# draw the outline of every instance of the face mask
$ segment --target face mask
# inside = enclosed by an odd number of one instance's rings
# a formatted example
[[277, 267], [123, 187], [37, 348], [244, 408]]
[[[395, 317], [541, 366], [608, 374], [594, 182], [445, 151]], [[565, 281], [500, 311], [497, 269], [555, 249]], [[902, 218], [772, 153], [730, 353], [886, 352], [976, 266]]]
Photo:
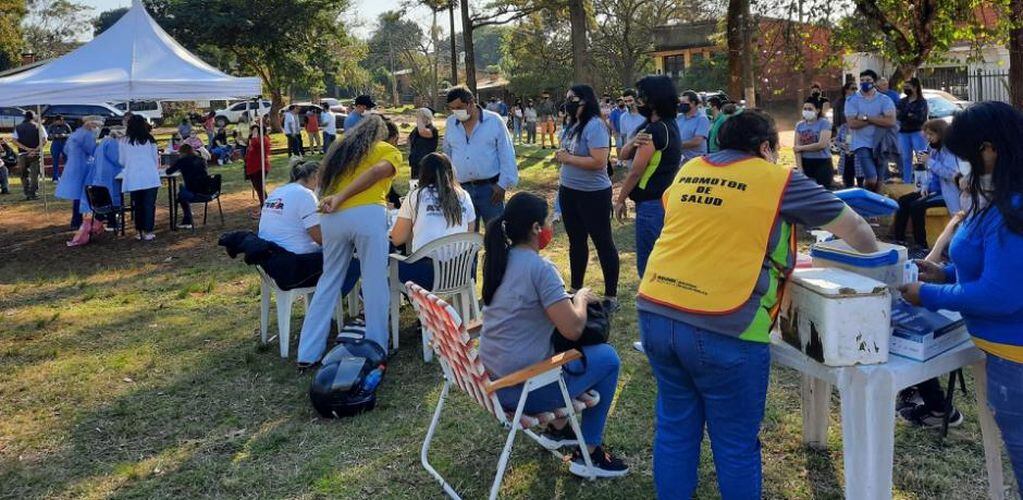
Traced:
[[814, 120], [817, 116], [817, 113], [814, 111], [803, 110], [802, 113], [804, 120], [810, 121]]
[[652, 114], [652, 109], [646, 105], [636, 106], [635, 108], [640, 115], [644, 117], [649, 119]]
[[903, 89], [903, 92], [907, 95], [911, 95], [913, 94], [913, 90], [911, 87], [907, 87]]
[[460, 109], [458, 110], [452, 110], [452, 114], [458, 121], [463, 122], [467, 121], [470, 116], [468, 110], [464, 109]]
[[966, 161], [958, 161], [958, 171], [963, 177], [967, 177], [971, 174], [972, 170], [972, 166], [970, 162]]
[[820, 90], [815, 89], [811, 91], [811, 95], [815, 97], [822, 95]]
[[565, 106], [566, 112], [570, 117], [575, 118], [577, 112], [581, 104], [578, 102], [568, 101]]
[[626, 106], [623, 104], [619, 104], [618, 107], [620, 109], [625, 109]]
[[684, 114], [690, 113], [691, 109], [692, 109], [690, 104], [688, 103], [682, 103], [680, 106], [680, 111]]
[[538, 246], [540, 250], [545, 249], [550, 243], [553, 239], [553, 228], [546, 226], [542, 227], [538, 236]]
[[874, 88], [874, 84], [870, 82], [864, 82], [859, 85], [861, 86], [860, 87], [861, 91], [865, 93], [870, 91]]

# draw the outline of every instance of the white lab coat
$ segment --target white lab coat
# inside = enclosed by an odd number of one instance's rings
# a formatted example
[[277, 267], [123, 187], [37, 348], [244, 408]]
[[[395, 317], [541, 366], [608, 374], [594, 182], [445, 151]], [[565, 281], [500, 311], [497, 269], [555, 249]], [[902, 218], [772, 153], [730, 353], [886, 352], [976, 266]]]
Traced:
[[155, 143], [137, 144], [132, 144], [125, 138], [118, 143], [118, 152], [119, 162], [123, 167], [122, 189], [124, 193], [154, 188], [158, 188], [161, 184], [159, 169], [159, 154]]

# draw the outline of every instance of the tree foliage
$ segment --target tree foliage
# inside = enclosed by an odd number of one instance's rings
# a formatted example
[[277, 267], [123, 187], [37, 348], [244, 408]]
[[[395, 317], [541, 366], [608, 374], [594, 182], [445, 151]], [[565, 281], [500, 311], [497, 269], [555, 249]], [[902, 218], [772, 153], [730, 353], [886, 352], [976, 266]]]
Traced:
[[509, 81], [509, 90], [518, 95], [536, 95], [545, 90], [559, 94], [569, 87], [572, 81], [572, 74], [570, 28], [566, 20], [554, 12], [537, 12], [525, 18], [506, 31], [503, 38], [503, 53], [501, 68]]
[[94, 30], [93, 35], [97, 36], [111, 27], [129, 10], [127, 7], [122, 7], [101, 12], [91, 23]]
[[21, 23], [27, 13], [27, 9], [24, 0], [0, 0], [0, 71], [16, 66], [20, 63], [20, 55], [23, 43]]
[[92, 31], [87, 15], [91, 8], [83, 3], [76, 2], [72, 0], [30, 0], [28, 4], [29, 10], [22, 27], [24, 35], [25, 47], [31, 49], [35, 54], [37, 59], [48, 59], [61, 56], [77, 47], [79, 41]]

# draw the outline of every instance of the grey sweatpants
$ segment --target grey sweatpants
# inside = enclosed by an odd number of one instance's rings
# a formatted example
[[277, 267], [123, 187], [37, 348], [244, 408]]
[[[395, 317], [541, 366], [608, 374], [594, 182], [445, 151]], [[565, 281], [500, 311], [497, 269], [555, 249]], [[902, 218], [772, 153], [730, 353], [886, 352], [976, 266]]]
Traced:
[[388, 274], [388, 257], [389, 245], [385, 207], [378, 205], [365, 205], [319, 216], [323, 242], [323, 272], [317, 284], [315, 292], [303, 323], [298, 352], [298, 362], [310, 363], [317, 361], [323, 356], [331, 321], [342, 290], [342, 286], [353, 254], [357, 253], [361, 267], [362, 296], [366, 313], [366, 337], [387, 350], [389, 337], [388, 326], [389, 303]]

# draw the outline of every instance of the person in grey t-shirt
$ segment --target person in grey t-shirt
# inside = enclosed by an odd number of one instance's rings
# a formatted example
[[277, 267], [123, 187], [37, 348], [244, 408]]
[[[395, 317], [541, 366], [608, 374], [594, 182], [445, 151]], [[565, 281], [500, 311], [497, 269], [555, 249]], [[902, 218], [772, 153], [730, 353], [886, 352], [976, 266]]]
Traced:
[[[483, 279], [483, 326], [479, 343], [480, 359], [492, 379], [506, 376], [550, 357], [553, 353], [551, 337], [555, 330], [568, 340], [578, 340], [583, 333], [587, 316], [587, 303], [596, 299], [589, 289], [582, 288], [571, 298], [565, 291], [563, 281], [554, 265], [537, 253], [550, 242], [553, 236], [546, 199], [522, 191], [509, 199], [503, 215], [489, 224], [486, 234]], [[576, 360], [564, 365], [563, 379], [572, 398], [593, 389], [601, 396], [598, 404], [582, 411], [580, 427], [598, 477], [624, 476], [629, 470], [623, 462], [603, 450], [602, 439], [607, 416], [616, 390], [620, 361], [614, 349], [608, 343], [581, 347], [585, 360]], [[527, 415], [565, 407], [559, 385], [554, 383], [528, 393], [524, 409]], [[577, 438], [565, 419], [550, 424], [543, 434], [544, 445], [552, 449], [575, 442]], [[507, 411], [514, 411], [522, 395], [523, 386], [519, 384], [496, 392], [501, 404]], [[589, 475], [582, 455], [577, 451], [573, 456], [570, 471], [579, 476]]]

